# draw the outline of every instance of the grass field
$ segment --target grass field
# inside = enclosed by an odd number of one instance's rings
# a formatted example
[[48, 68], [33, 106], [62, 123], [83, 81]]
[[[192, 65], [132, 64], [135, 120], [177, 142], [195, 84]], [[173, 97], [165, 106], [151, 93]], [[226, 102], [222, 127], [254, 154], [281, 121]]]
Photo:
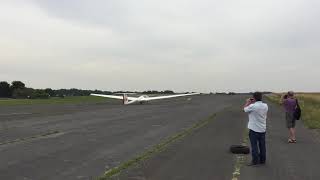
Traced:
[[24, 105], [43, 104], [73, 104], [92, 103], [101, 103], [106, 102], [106, 98], [91, 96], [74, 96], [70, 97], [67, 97], [63, 98], [55, 97], [48, 99], [0, 99], [0, 106], [20, 105]]
[[[320, 129], [320, 93], [297, 93], [296, 95], [299, 101], [300, 105], [302, 109], [302, 120], [305, 126], [311, 129]], [[269, 100], [270, 100], [275, 103], [279, 103], [280, 97], [282, 95], [278, 94], [273, 94], [267, 96]]]

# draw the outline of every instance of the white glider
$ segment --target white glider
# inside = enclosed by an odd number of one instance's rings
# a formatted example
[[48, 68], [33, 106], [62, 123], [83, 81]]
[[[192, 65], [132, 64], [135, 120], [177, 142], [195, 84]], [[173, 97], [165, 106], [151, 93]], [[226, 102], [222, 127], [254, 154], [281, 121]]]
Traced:
[[172, 95], [162, 96], [150, 97], [146, 95], [143, 95], [139, 97], [128, 97], [127, 94], [123, 94], [122, 96], [111, 95], [97, 94], [91, 94], [89, 95], [96, 96], [110, 98], [122, 100], [124, 105], [126, 105], [138, 102], [138, 103], [142, 104], [149, 101], [163, 99], [173, 98], [177, 97], [188, 96], [200, 94], [201, 93], [190, 93], [188, 94], [182, 94]]

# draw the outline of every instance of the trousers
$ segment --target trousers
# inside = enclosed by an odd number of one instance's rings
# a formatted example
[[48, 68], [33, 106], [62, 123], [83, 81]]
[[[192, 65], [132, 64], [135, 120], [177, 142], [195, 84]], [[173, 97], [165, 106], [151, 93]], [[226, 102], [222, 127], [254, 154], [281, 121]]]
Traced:
[[252, 163], [255, 164], [261, 163], [264, 164], [266, 160], [266, 151], [265, 132], [261, 133], [250, 130], [249, 133], [249, 137], [251, 145]]

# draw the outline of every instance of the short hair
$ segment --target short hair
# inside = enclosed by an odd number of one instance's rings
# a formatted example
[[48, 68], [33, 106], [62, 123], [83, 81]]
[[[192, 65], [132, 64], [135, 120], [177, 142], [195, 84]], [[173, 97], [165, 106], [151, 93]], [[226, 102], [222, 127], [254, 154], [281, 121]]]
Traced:
[[288, 94], [289, 97], [293, 97], [294, 96], [294, 92], [293, 91], [289, 91]]
[[257, 101], [262, 101], [262, 93], [260, 92], [254, 92], [253, 94], [253, 98]]

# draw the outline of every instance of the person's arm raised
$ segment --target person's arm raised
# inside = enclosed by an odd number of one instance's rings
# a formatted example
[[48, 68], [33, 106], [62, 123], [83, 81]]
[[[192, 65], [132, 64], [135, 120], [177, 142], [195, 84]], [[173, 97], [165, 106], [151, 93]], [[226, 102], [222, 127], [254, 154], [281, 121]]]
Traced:
[[250, 106], [248, 105], [252, 104], [252, 100], [250, 98], [248, 99], [247, 99], [245, 104], [244, 107], [244, 108]]
[[251, 106], [249, 106], [255, 102], [250, 98], [251, 99], [247, 99], [245, 104], [243, 108], [245, 113], [246, 111], [247, 113], [251, 112], [253, 107]]

